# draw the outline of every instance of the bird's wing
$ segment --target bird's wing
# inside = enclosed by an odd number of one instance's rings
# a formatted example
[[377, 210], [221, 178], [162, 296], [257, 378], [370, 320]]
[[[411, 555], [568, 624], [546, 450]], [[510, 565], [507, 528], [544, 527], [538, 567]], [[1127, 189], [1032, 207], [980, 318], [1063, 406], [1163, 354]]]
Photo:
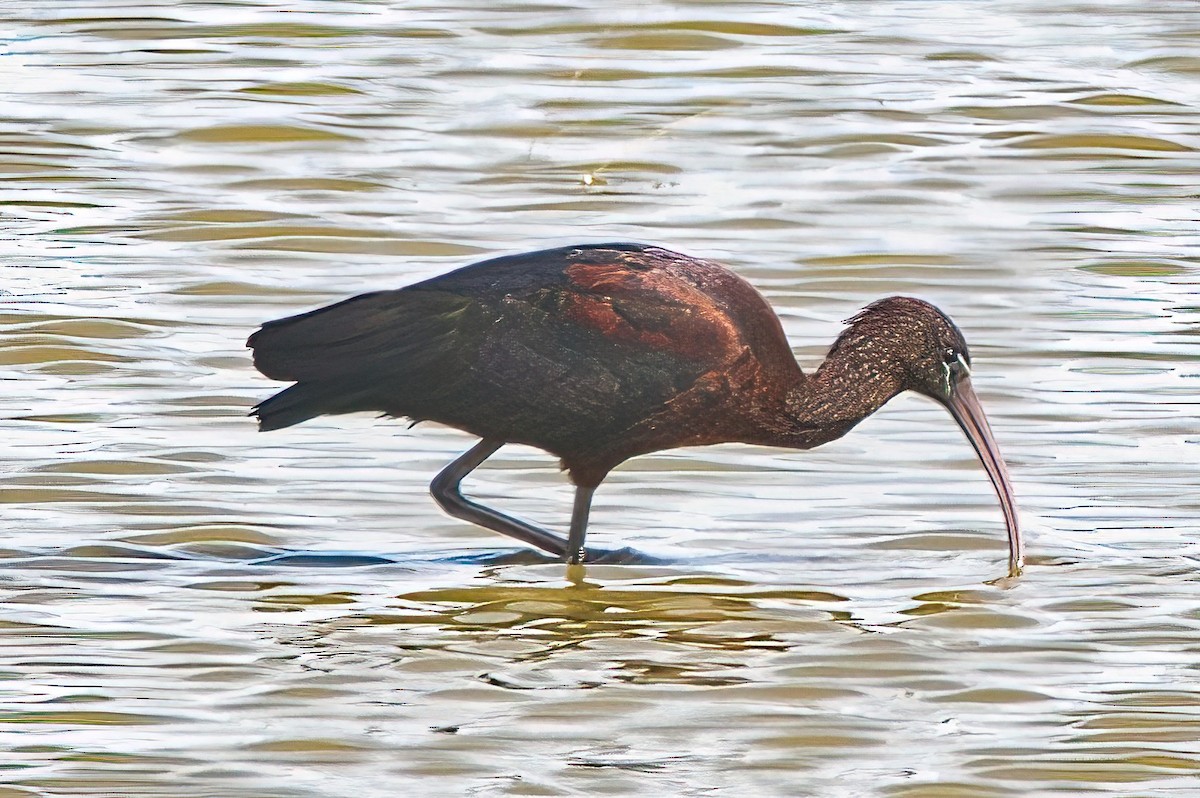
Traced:
[[402, 289], [365, 294], [311, 312], [266, 323], [248, 339], [247, 345], [253, 350], [255, 367], [272, 379], [296, 381], [337, 379], [353, 375], [368, 379], [372, 373], [380, 377], [389, 368], [402, 363], [411, 369], [427, 365], [455, 350], [455, 340], [461, 332], [478, 328], [485, 310], [470, 299], [440, 292], [410, 292]]
[[[779, 324], [768, 305], [749, 285], [721, 267], [663, 250], [633, 244], [566, 248], [485, 261], [403, 289], [367, 294], [315, 311], [266, 324], [249, 339], [257, 368], [270, 378], [297, 381], [292, 404], [303, 404], [286, 421], [319, 413], [373, 410], [441, 421], [483, 434], [539, 443], [540, 430], [557, 425], [563, 429], [620, 430], [655, 413], [678, 395], [706, 385], [703, 376], [726, 373], [732, 363], [745, 363], [754, 345], [754, 324]], [[796, 368], [784, 341], [782, 351]]]
[[548, 308], [554, 316], [581, 329], [600, 333], [606, 341], [636, 350], [652, 351], [717, 371], [749, 355], [757, 362], [765, 378], [783, 385], [799, 379], [800, 371], [775, 311], [752, 285], [721, 265], [655, 247], [621, 244], [571, 248], [535, 253], [540, 278], [537, 286], [517, 295]]
[[689, 362], [714, 366], [741, 351], [745, 344], [725, 309], [709, 295], [663, 266], [656, 267], [644, 257], [634, 260], [617, 257], [595, 257], [609, 253], [589, 253], [593, 257], [577, 259], [564, 268], [565, 281], [556, 288], [557, 312], [563, 320], [600, 334], [613, 343], [637, 349], [648, 349]]

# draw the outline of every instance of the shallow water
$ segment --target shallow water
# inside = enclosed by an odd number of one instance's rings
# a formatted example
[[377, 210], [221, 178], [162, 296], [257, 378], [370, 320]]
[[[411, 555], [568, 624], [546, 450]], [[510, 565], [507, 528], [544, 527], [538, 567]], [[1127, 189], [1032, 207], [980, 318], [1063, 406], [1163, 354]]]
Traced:
[[[340, 2], [4, 4], [0, 59], [0, 501], [5, 537], [0, 543], [0, 795], [283, 796], [702, 794], [861, 796], [1195, 795], [1200, 781], [1197, 548], [1196, 189], [1200, 13], [1192, 3], [883, 2], [436, 6]], [[429, 479], [472, 440], [452, 430], [350, 416], [259, 435], [245, 412], [277, 387], [253, 371], [242, 342], [258, 323], [362, 291], [405, 284], [490, 255], [578, 241], [648, 240], [724, 261], [756, 283], [779, 310], [804, 368], [814, 368], [845, 318], [876, 297], [905, 292], [933, 300], [958, 320], [973, 348], [976, 384], [1010, 465], [1030, 545], [1025, 576], [1005, 580], [1001, 511], [967, 443], [935, 403], [902, 396], [842, 440], [805, 454], [729, 445], [642, 457], [618, 469], [598, 492], [590, 540], [668, 558], [667, 566], [591, 566], [573, 573], [441, 514], [425, 493]], [[562, 527], [571, 494], [550, 458], [510, 446], [471, 479], [470, 492], [516, 513]]]

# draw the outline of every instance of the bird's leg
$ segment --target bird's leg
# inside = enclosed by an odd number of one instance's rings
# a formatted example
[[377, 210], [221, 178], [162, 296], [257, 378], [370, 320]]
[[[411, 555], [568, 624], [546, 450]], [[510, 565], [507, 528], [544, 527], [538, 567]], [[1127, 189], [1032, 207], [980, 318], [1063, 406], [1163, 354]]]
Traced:
[[567, 543], [566, 562], [572, 564], [579, 563], [584, 557], [584, 548], [591, 501], [595, 490], [594, 486], [579, 485], [576, 489], [571, 522]]
[[[493, 439], [483, 439], [440, 472], [431, 483], [430, 490], [434, 499], [451, 516], [474, 523], [499, 533], [515, 538], [558, 557], [566, 557], [572, 544], [558, 536], [531, 524], [496, 511], [465, 498], [460, 491], [460, 483], [466, 476], [500, 448], [505, 441]], [[587, 517], [587, 506], [591, 491], [584, 502], [576, 550], [582, 546]], [[571, 542], [576, 538], [576, 523], [573, 517], [571, 532]], [[577, 492], [575, 515], [579, 515], [580, 498]]]

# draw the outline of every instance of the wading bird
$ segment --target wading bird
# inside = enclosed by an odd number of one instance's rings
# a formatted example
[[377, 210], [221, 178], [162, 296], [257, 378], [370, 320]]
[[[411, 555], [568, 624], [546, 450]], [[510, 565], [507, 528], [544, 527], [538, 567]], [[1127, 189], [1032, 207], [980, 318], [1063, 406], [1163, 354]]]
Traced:
[[[263, 431], [286, 427], [320, 415], [363, 411], [440, 422], [483, 439], [439, 473], [430, 486], [433, 497], [448, 514], [512, 537], [574, 563], [586, 558], [585, 539], [592, 494], [613, 467], [634, 456], [672, 448], [734, 441], [807, 450], [840, 437], [899, 393], [911, 389], [945, 405], [973, 445], [1000, 499], [1007, 526], [1010, 574], [1018, 573], [1024, 559], [1014, 499], [1006, 468], [970, 380], [970, 356], [961, 332], [949, 318], [928, 302], [900, 296], [877, 300], [852, 318], [814, 374], [802, 373], [771, 305], [747, 282], [717, 263], [646, 245], [619, 243], [566, 247], [491, 259], [401, 289], [368, 293], [311, 312], [266, 323], [248, 339], [257, 369], [272, 379], [296, 382], [253, 408]], [[533, 445], [558, 457], [577, 489], [567, 538], [469, 500], [459, 490], [463, 478], [507, 442]]]

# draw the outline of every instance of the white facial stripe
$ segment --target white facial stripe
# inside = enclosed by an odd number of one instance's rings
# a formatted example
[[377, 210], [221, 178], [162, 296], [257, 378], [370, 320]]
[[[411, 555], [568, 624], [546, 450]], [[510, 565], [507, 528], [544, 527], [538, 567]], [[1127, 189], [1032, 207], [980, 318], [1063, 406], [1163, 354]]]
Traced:
[[962, 369], [964, 376], [970, 376], [971, 372], [970, 368], [966, 361], [961, 353], [956, 353], [956, 357], [958, 362]]

